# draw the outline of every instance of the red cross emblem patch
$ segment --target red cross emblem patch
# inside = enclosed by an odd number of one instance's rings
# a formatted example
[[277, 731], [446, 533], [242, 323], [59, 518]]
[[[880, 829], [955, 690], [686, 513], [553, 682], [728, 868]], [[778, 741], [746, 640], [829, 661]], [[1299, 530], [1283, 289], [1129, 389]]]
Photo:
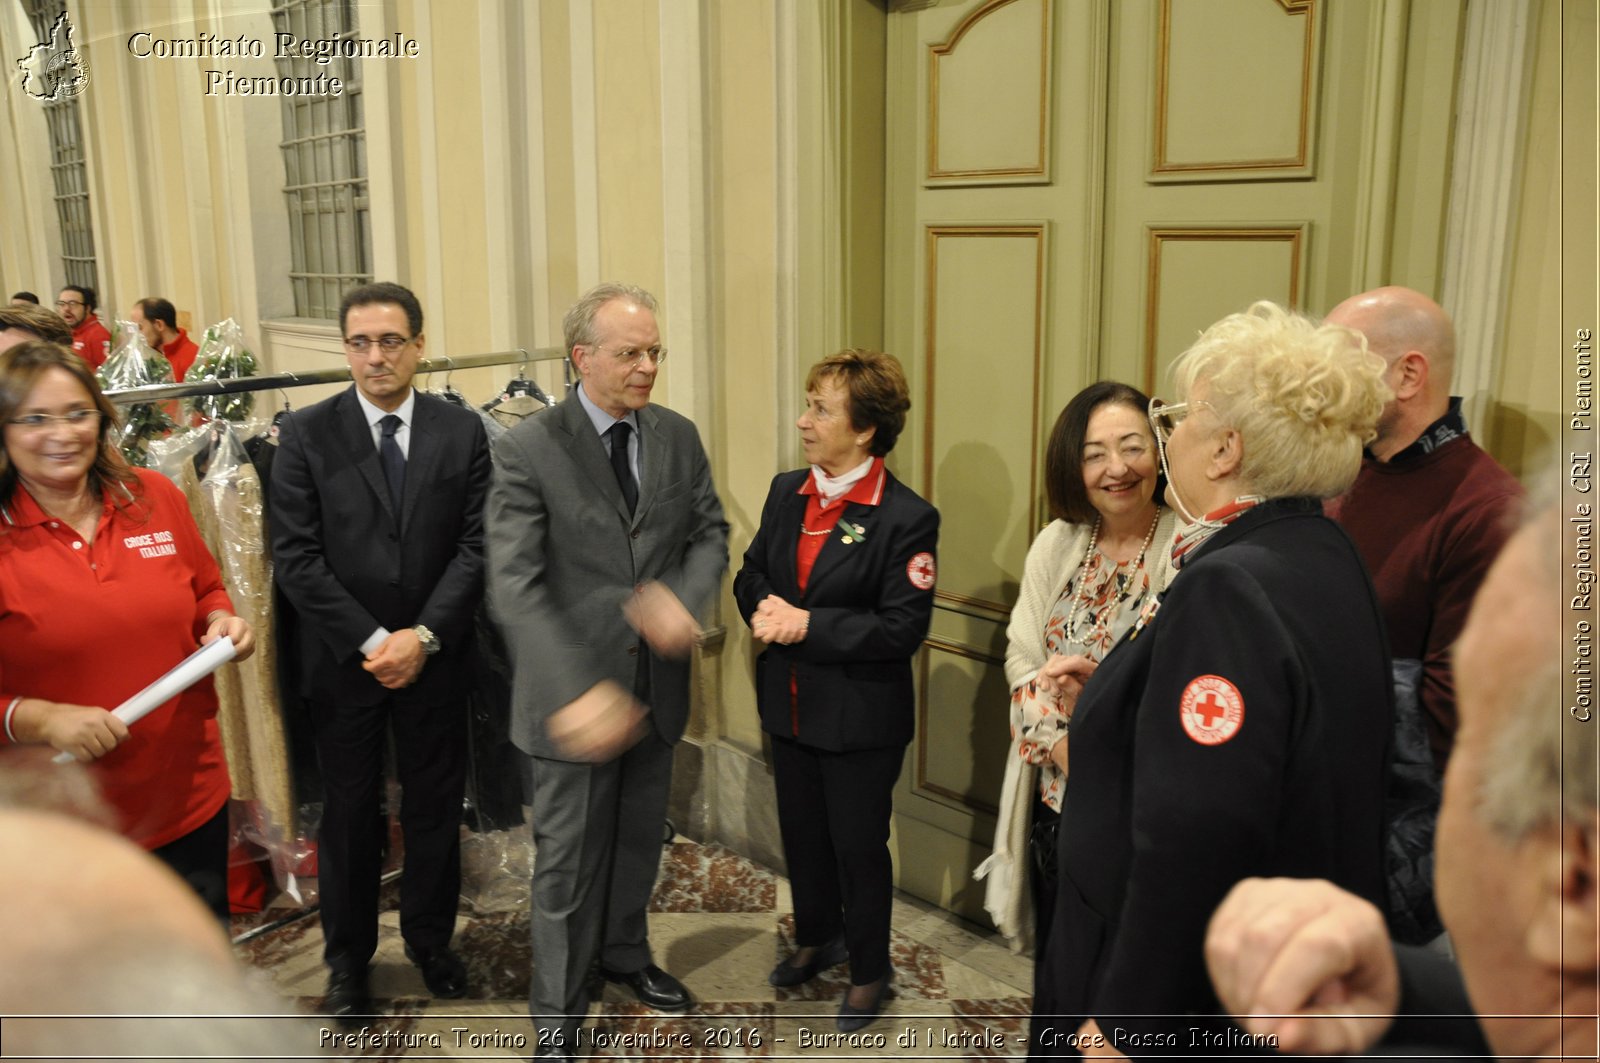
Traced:
[[1219, 745], [1233, 738], [1242, 726], [1244, 715], [1244, 699], [1236, 686], [1225, 678], [1214, 675], [1204, 675], [1191, 680], [1184, 689], [1180, 701], [1180, 720], [1186, 734], [1197, 743], [1209, 746]]
[[908, 562], [906, 571], [909, 580], [913, 586], [920, 590], [929, 590], [934, 586], [936, 577], [936, 570], [934, 558], [931, 553], [924, 551], [913, 556]]

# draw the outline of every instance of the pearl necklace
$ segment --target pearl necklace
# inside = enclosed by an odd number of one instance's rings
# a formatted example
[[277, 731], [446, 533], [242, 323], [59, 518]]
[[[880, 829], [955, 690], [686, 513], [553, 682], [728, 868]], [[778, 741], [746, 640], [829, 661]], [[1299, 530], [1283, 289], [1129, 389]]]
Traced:
[[[1095, 555], [1103, 518], [1097, 516], [1089, 545], [1080, 566], [1081, 578], [1067, 622], [1065, 632], [1066, 640], [1070, 643], [1077, 643], [1077, 622], [1079, 615], [1089, 603], [1088, 586], [1088, 569]], [[1161, 517], [1161, 505], [1157, 503], [1155, 516], [1134, 562], [1135, 573], [1143, 569], [1145, 557]]]

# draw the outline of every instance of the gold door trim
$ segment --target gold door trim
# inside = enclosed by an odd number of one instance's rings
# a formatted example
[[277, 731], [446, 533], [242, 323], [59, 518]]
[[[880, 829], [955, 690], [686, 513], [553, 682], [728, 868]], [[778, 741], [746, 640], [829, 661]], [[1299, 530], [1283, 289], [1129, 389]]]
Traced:
[[[916, 751], [911, 789], [915, 794], [955, 804], [973, 811], [994, 815], [998, 814], [997, 806], [975, 799], [970, 796], [927, 781], [926, 751], [929, 733], [927, 714], [928, 707], [927, 694], [931, 654], [922, 651], [919, 662], [916, 739]], [[937, 650], [992, 666], [1004, 668], [1004, 659], [963, 644], [929, 635], [923, 642], [924, 650]]]
[[[933, 455], [935, 434], [934, 399], [937, 382], [936, 363], [937, 339], [937, 257], [939, 240], [978, 237], [1019, 237], [1035, 239], [1034, 336], [1032, 358], [1032, 395], [1039, 395], [1041, 386], [1046, 254], [1045, 223], [1006, 225], [927, 225], [926, 231], [924, 270], [925, 282], [925, 301], [923, 372], [923, 404], [922, 495], [930, 504], [938, 505], [934, 495], [934, 464]], [[1004, 603], [936, 591], [936, 598], [985, 608], [1008, 617], [1011, 607]], [[1036, 446], [1029, 457], [1028, 499], [1037, 498], [1039, 478], [1039, 454]], [[1033, 405], [1030, 438], [1037, 440], [1039, 435], [1039, 407], [1037, 401]]]
[[1157, 323], [1159, 318], [1161, 255], [1164, 244], [1170, 241], [1218, 241], [1285, 242], [1290, 245], [1289, 305], [1291, 309], [1300, 306], [1300, 282], [1305, 244], [1306, 224], [1301, 223], [1293, 226], [1272, 227], [1202, 228], [1150, 228], [1147, 246], [1147, 284], [1145, 322], [1145, 347], [1143, 388], [1147, 394], [1155, 394]]
[[1298, 147], [1293, 157], [1234, 160], [1201, 163], [1172, 162], [1167, 159], [1169, 72], [1171, 37], [1171, 0], [1161, 0], [1158, 33], [1157, 83], [1155, 93], [1152, 178], [1184, 176], [1190, 179], [1225, 180], [1315, 177], [1310, 170], [1310, 154], [1315, 53], [1316, 0], [1274, 0], [1286, 15], [1305, 18], [1300, 93]]
[[991, 0], [967, 16], [944, 43], [928, 46], [928, 101], [927, 152], [925, 180], [929, 183], [980, 185], [990, 183], [1026, 184], [1049, 182], [1049, 155], [1051, 52], [1051, 9], [1055, 0], [1042, 0], [1041, 9], [1039, 72], [1039, 117], [1037, 163], [1026, 166], [983, 168], [956, 170], [941, 169], [938, 162], [940, 81], [939, 59], [954, 52], [961, 40], [978, 22], [1017, 0]]

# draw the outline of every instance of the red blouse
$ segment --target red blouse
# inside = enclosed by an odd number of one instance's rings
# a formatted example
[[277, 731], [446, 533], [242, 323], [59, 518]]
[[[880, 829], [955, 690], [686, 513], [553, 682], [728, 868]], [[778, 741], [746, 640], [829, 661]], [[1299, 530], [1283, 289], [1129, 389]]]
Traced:
[[[19, 695], [110, 709], [135, 694], [193, 652], [206, 629], [206, 617], [215, 610], [234, 612], [216, 563], [202, 539], [180, 490], [161, 474], [140, 469], [141, 495], [120, 507], [106, 501], [91, 546], [68, 525], [45, 514], [25, 489], [19, 487], [0, 513], [0, 710]], [[146, 849], [155, 849], [188, 834], [214, 816], [229, 797], [231, 786], [215, 720], [218, 700], [208, 677], [131, 726], [127, 741], [88, 767], [121, 819], [124, 834]]]
[[797, 548], [797, 580], [800, 590], [804, 592], [812, 569], [824, 543], [829, 539], [831, 531], [836, 527], [846, 503], [877, 505], [881, 499], [884, 486], [883, 458], [875, 457], [867, 473], [841, 498], [824, 508], [813, 475], [806, 477], [798, 493], [808, 497]]

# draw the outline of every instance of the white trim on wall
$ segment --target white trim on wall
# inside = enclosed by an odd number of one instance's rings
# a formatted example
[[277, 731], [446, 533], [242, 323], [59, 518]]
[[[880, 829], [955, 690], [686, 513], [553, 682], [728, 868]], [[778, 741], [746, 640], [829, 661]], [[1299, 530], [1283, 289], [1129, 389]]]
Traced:
[[523, 210], [527, 220], [527, 246], [519, 251], [526, 259], [527, 292], [517, 294], [527, 300], [528, 312], [513, 317], [518, 326], [511, 340], [517, 346], [558, 346], [562, 343], [559, 316], [550, 305], [549, 233], [547, 219], [547, 205], [543, 78], [543, 44], [541, 22], [537, 8], [524, 6], [521, 19], [523, 32], [520, 44], [523, 65], [524, 91], [521, 132], [526, 169], [523, 173]]
[[[371, 269], [376, 280], [393, 280], [398, 278], [403, 258], [400, 234], [403, 196], [396, 185], [396, 175], [405, 172], [397, 162], [393, 124], [398, 120], [395, 109], [400, 94], [395, 90], [403, 65], [390, 62], [363, 63], [362, 75], [363, 113], [369, 211], [368, 220], [372, 243]], [[378, 25], [361, 24], [362, 35], [370, 37], [387, 36], [397, 29], [392, 11], [385, 5], [381, 7], [363, 6], [358, 11], [358, 19], [373, 19]]]
[[[776, 179], [775, 256], [776, 270], [774, 320], [775, 358], [774, 423], [785, 426], [799, 408], [797, 353], [800, 342], [800, 316], [801, 238], [799, 220], [801, 205], [799, 172], [801, 151], [799, 60], [802, 21], [816, 18], [811, 0], [778, 0], [773, 21], [774, 32], [775, 166]], [[798, 444], [787, 431], [779, 435], [779, 467], [788, 468], [797, 464]]]
[[595, 49], [593, 0], [574, 0], [570, 8], [569, 33], [570, 41], [572, 140], [577, 286], [579, 293], [601, 282], [598, 138], [598, 117], [596, 75], [598, 60]]
[[[477, 9], [479, 90], [482, 103], [484, 202], [488, 217], [485, 229], [485, 257], [491, 268], [486, 270], [485, 285], [489, 315], [489, 346], [494, 350], [512, 345], [516, 304], [517, 258], [527, 256], [527, 248], [519, 248], [518, 229], [512, 208], [513, 147], [510, 140], [525, 102], [509, 91], [506, 30], [515, 17], [505, 0], [480, 0]], [[537, 52], [532, 71], [537, 78]]]
[[[415, 122], [421, 250], [420, 260], [413, 254], [410, 260], [420, 266], [420, 276], [412, 276], [410, 285], [427, 309], [427, 327], [435, 338], [436, 349], [443, 350], [448, 331], [448, 314], [444, 285], [443, 227], [447, 218], [440, 195], [437, 98], [434, 88], [436, 63], [442, 60], [432, 48], [423, 48], [415, 63], [417, 112]], [[430, 37], [430, 19], [437, 8], [427, 0], [411, 0], [410, 7], [416, 35], [425, 40]], [[403, 172], [406, 161], [391, 154], [376, 158], [369, 142], [368, 175], [375, 169], [374, 163]], [[391, 100], [387, 111], [392, 117], [404, 121]], [[372, 204], [374, 218], [378, 215], [379, 206], [375, 199]], [[376, 280], [397, 279], [375, 273]], [[398, 221], [400, 203], [392, 215]], [[450, 57], [441, 61], [456, 62], [458, 58]], [[366, 124], [372, 124], [369, 110]]]
[[700, 0], [658, 0], [661, 83], [664, 331], [677, 353], [661, 401], [692, 419], [706, 436], [715, 430], [714, 343], [710, 309], [707, 239], [708, 221], [704, 124], [705, 53], [702, 36], [704, 17]]

